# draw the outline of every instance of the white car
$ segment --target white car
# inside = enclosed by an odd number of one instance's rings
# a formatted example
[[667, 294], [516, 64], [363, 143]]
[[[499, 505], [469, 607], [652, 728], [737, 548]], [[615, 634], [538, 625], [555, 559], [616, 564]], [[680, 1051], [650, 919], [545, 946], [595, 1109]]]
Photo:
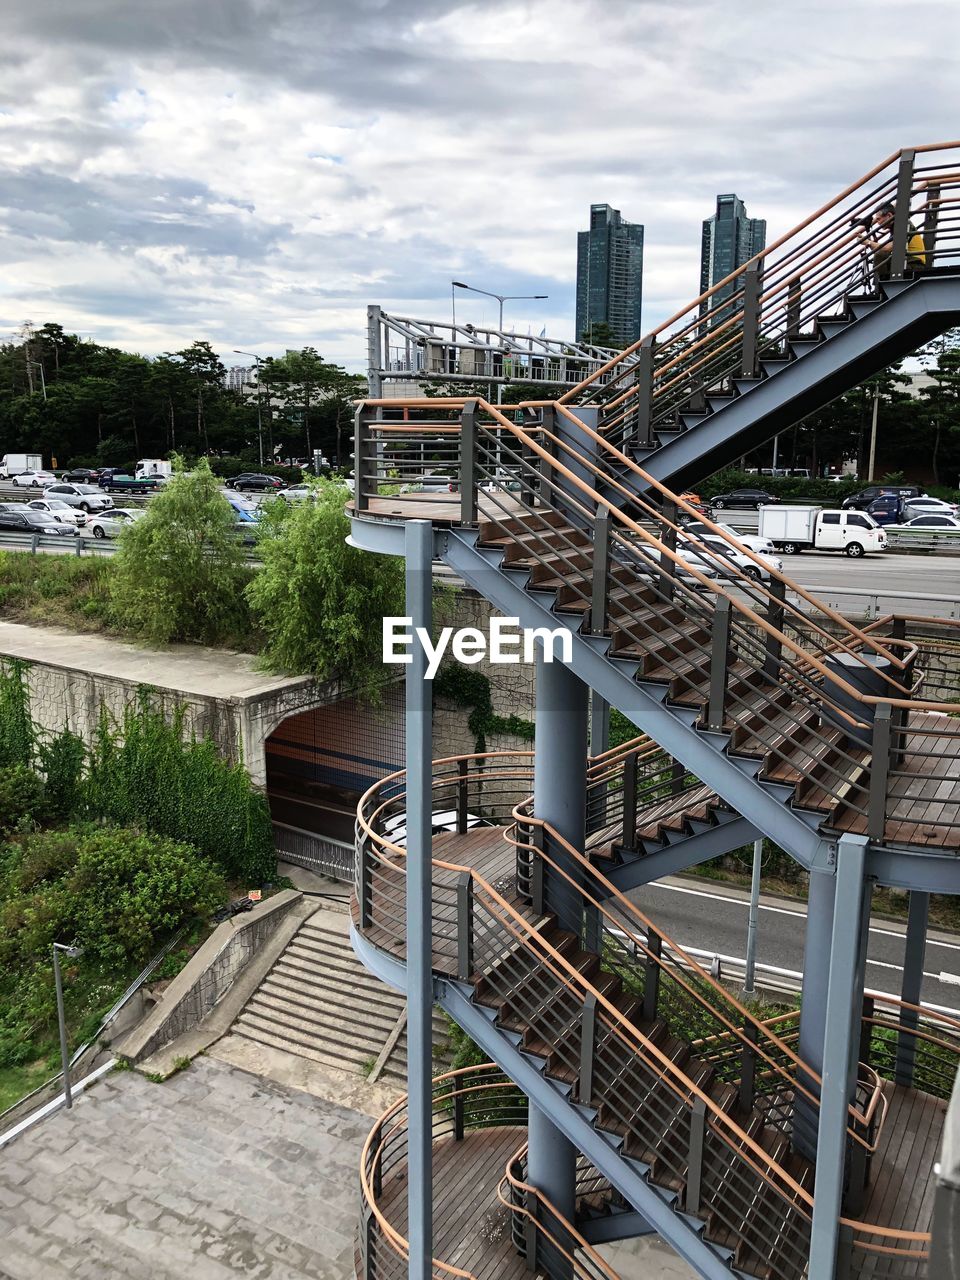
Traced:
[[144, 514], [144, 510], [136, 510], [115, 508], [107, 512], [87, 517], [85, 532], [92, 532], [93, 536], [99, 539], [116, 537], [126, 528], [133, 524], [138, 518]]
[[289, 502], [313, 498], [315, 490], [314, 486], [306, 483], [299, 483], [280, 490], [274, 495]]
[[[719, 529], [755, 553], [766, 555], [774, 555], [776, 550], [774, 543], [768, 538], [755, 535], [740, 533], [727, 524], [714, 521]], [[717, 537], [709, 527], [698, 521], [693, 521], [684, 526], [684, 533], [698, 538], [711, 537]]]
[[[407, 831], [406, 816], [405, 811], [383, 822], [382, 832], [385, 838], [392, 844], [401, 848], [405, 848]], [[432, 834], [436, 835], [445, 832], [456, 832], [458, 828], [458, 816], [455, 810], [448, 811], [435, 811], [432, 815]], [[468, 830], [478, 827], [484, 827], [492, 825], [487, 819], [468, 813], [466, 817], [466, 825]]]
[[86, 514], [78, 508], [74, 508], [60, 499], [33, 499], [26, 504], [28, 509], [46, 513], [59, 523], [71, 525], [82, 526], [86, 523]]
[[89, 484], [62, 482], [51, 486], [44, 491], [44, 498], [62, 501], [70, 506], [78, 508], [85, 513], [104, 511], [113, 507], [113, 499], [99, 488]]
[[741, 574], [755, 581], [769, 580], [773, 573], [782, 574], [783, 566], [780, 557], [763, 554], [757, 556], [761, 564], [735, 549], [722, 538], [716, 535], [705, 535], [689, 543], [684, 549], [694, 562], [712, 565], [718, 576], [735, 577]]
[[[678, 565], [674, 562], [675, 575], [681, 579], [689, 579], [689, 585], [696, 587], [701, 585], [690, 569], [695, 569], [697, 573], [709, 579], [716, 579], [719, 575], [716, 568], [686, 549], [678, 546], [676, 554], [681, 563]], [[637, 554], [626, 560], [614, 550], [613, 556], [616, 561], [631, 565], [638, 573], [639, 577], [653, 577], [661, 558], [659, 549], [638, 541], [633, 541], [632, 546]], [[646, 561], [649, 565], [643, 565], [641, 561]]]
[[937, 513], [917, 516], [909, 520], [901, 527], [912, 528], [945, 529], [960, 529], [960, 518], [954, 515]]
[[901, 521], [905, 523], [919, 516], [932, 515], [958, 516], [958, 505], [937, 498], [926, 496], [921, 496], [904, 500], [902, 507]]
[[12, 479], [13, 487], [26, 487], [43, 488], [56, 483], [57, 478], [53, 473], [42, 470], [30, 470], [15, 475]]

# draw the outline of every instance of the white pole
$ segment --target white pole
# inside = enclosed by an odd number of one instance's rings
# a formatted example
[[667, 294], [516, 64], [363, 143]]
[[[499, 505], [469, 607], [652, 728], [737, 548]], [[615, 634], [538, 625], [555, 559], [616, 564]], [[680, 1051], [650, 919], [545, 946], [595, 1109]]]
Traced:
[[754, 981], [756, 961], [757, 931], [763, 844], [763, 840], [759, 839], [754, 842], [752, 875], [747, 938], [744, 984], [742, 994], [750, 999], [756, 996]]
[[879, 385], [875, 383], [873, 399], [871, 433], [868, 473], [867, 477], [868, 483], [874, 480], [879, 400]]

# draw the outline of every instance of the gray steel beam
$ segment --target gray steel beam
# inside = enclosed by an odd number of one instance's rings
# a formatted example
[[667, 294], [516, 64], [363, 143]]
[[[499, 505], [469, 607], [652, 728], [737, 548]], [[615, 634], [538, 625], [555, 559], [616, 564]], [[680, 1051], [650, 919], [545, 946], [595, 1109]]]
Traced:
[[610, 1213], [598, 1218], [579, 1222], [577, 1226], [578, 1233], [590, 1244], [603, 1244], [652, 1234], [654, 1230], [640, 1213], [632, 1211]]
[[[527, 1181], [545, 1196], [569, 1225], [574, 1224], [576, 1208], [576, 1169], [577, 1151], [574, 1145], [537, 1104], [538, 1095], [529, 1099], [528, 1127]], [[547, 1216], [545, 1223], [555, 1238], [561, 1234], [558, 1225]], [[559, 1280], [562, 1274], [573, 1276], [572, 1265], [568, 1268], [558, 1259]], [[568, 1248], [569, 1240], [558, 1240], [561, 1245]]]
[[[408, 1273], [411, 1280], [432, 1280], [432, 1004], [432, 684], [426, 680], [427, 657], [416, 638], [411, 646], [411, 661], [406, 670], [406, 896], [408, 1143], [409, 1178], [407, 1187], [409, 1252]], [[410, 521], [406, 526], [406, 611], [413, 628], [422, 627], [432, 635], [433, 529], [427, 521]]]
[[665, 876], [672, 875], [748, 844], [757, 838], [757, 828], [745, 819], [738, 817], [710, 829], [678, 841], [640, 857], [631, 858], [621, 866], [604, 870], [603, 875], [621, 893], [648, 884]]
[[853, 999], [861, 951], [861, 930], [856, 923], [862, 921], [867, 841], [864, 837], [844, 835], [838, 843], [836, 889], [829, 953], [829, 975], [826, 1000], [820, 1113], [817, 1138], [816, 1183], [810, 1245], [809, 1274], [820, 1280], [831, 1280], [835, 1275], [847, 1142], [846, 1118], [849, 1101], [850, 1059], [858, 1038], [854, 1035], [854, 1022], [859, 1022], [861, 1001]]

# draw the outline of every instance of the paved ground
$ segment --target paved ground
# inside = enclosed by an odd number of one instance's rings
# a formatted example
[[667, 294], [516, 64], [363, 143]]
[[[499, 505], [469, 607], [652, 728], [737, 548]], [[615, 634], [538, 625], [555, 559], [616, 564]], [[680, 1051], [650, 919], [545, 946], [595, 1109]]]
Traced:
[[79, 1098], [72, 1112], [61, 1112], [13, 1142], [0, 1159], [0, 1264], [12, 1280], [225, 1280], [241, 1275], [261, 1280], [343, 1280], [353, 1275], [353, 1234], [358, 1202], [357, 1169], [370, 1118], [203, 1057], [164, 1084], [154, 1084], [135, 1073], [115, 1073]]

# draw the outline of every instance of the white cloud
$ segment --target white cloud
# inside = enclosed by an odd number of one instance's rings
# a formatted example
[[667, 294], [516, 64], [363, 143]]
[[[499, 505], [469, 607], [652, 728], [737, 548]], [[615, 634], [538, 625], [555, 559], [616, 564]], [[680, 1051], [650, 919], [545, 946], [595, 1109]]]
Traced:
[[[8, 15], [0, 108], [0, 330], [47, 319], [132, 349], [157, 352], [203, 336], [228, 352], [236, 345], [267, 351], [308, 342], [358, 368], [363, 363], [365, 303], [445, 317], [453, 276], [505, 293], [548, 293], [548, 303], [514, 303], [508, 317], [561, 335], [572, 332], [575, 244], [591, 202], [607, 200], [646, 226], [645, 319], [651, 326], [694, 296], [698, 279], [699, 226], [719, 190], [736, 190], [775, 236], [898, 146], [947, 136], [960, 113], [952, 55], [960, 30], [956, 5], [933, 0], [913, 5], [907, 23], [901, 0], [748, 4], [734, 0], [545, 0], [460, 5], [433, 0], [306, 4], [291, 0], [155, 0], [149, 7], [104, 0], [37, 0]], [[495, 303], [463, 297], [463, 318], [493, 320]]]

